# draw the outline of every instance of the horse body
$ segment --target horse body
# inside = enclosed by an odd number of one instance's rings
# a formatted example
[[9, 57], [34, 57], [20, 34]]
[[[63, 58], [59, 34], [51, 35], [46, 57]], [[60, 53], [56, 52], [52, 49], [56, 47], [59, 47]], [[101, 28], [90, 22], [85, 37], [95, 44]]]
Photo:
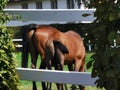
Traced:
[[[28, 52], [30, 52], [31, 58], [31, 68], [35, 69], [36, 68], [36, 64], [38, 56], [39, 53], [41, 56], [41, 64], [39, 68], [41, 69], [45, 69], [46, 68], [45, 55], [45, 49], [46, 43], [48, 39], [54, 36], [54, 34], [58, 32], [58, 30], [50, 26], [45, 26], [41, 25], [29, 24], [31, 25], [24, 26], [22, 29], [24, 30], [23, 35], [23, 44], [22, 59], [22, 67], [27, 67], [28, 57]], [[33, 90], [37, 90], [36, 84], [33, 80]], [[46, 89], [45, 83], [42, 83], [43, 90], [47, 90]]]
[[[62, 63], [66, 65], [76, 63], [78, 66], [78, 62], [79, 64], [80, 62], [79, 67], [82, 66], [84, 66], [85, 58], [86, 54], [84, 44], [82, 38], [81, 39], [80, 35], [73, 31], [68, 31], [64, 33], [62, 32], [56, 34], [57, 38], [56, 40], [60, 42], [66, 46], [69, 52], [69, 53], [64, 55], [64, 63]], [[80, 70], [75, 70], [78, 71]], [[55, 40], [54, 38], [53, 40]]]
[[[85, 64], [85, 59], [86, 53], [83, 41], [80, 35], [73, 31], [69, 31], [65, 33], [66, 39], [67, 37], [67, 41], [64, 45], [68, 48], [69, 53], [64, 56], [64, 60], [62, 60], [62, 63], [64, 61], [64, 64], [67, 65], [68, 65], [68, 69], [71, 71], [73, 71], [84, 72], [85, 70], [84, 66]], [[85, 90], [85, 87], [80, 85], [79, 86], [80, 90]], [[74, 63], [74, 68], [73, 66]]]
[[[34, 39], [33, 37], [34, 41], [34, 44], [36, 49], [39, 54], [40, 52], [41, 57], [41, 61], [42, 59], [40, 69], [45, 69], [47, 65], [48, 65], [48, 69], [52, 69], [51, 68], [49, 65], [50, 64], [52, 65], [54, 62], [51, 63], [51, 62], [48, 61], [48, 62], [45, 61], [45, 58], [50, 57], [48, 55], [50, 54], [45, 55], [46, 42], [48, 42], [51, 48], [49, 49], [53, 49], [48, 51], [48, 52], [52, 51], [52, 52], [53, 53], [49, 55], [52, 56], [53, 56], [52, 58], [48, 58], [53, 61], [54, 58], [53, 59], [55, 53], [55, 52], [51, 50], [55, 49], [54, 48], [54, 46], [52, 41], [55, 40], [61, 41], [63, 42], [67, 41], [63, 39], [66, 39], [64, 38], [64, 34], [59, 31], [56, 29], [50, 26], [38, 26], [38, 27], [34, 33]], [[35, 61], [33, 58], [33, 62], [32, 60], [33, 63], [32, 67], [37, 67], [33, 65], [36, 65], [37, 58]], [[65, 49], [65, 45], [62, 49], [59, 50], [61, 50], [65, 53], [67, 53], [67, 49]], [[46, 87], [44, 82], [43, 84], [42, 82], [43, 90], [45, 90]], [[51, 85], [50, 88], [48, 89], [51, 89]], [[35, 53], [36, 52], [32, 53], [35, 54]], [[49, 62], [50, 63], [49, 64], [47, 63]], [[62, 47], [62, 44], [61, 45]], [[63, 50], [64, 49], [66, 50]]]
[[[23, 40], [24, 41], [23, 48], [22, 66], [25, 67], [26, 67], [27, 59], [28, 59], [27, 56], [28, 54], [26, 53], [30, 52], [31, 56], [31, 60], [32, 64], [31, 66], [32, 68], [36, 68], [36, 64], [38, 56], [39, 53], [41, 56], [41, 62], [40, 69], [45, 69], [47, 65], [51, 66], [55, 59], [58, 59], [56, 65], [57, 63], [56, 70], [60, 64], [61, 67], [58, 69], [63, 70], [63, 68], [64, 64], [68, 65], [69, 70], [82, 71], [84, 71], [84, 67], [85, 57], [85, 50], [82, 39], [78, 34], [72, 31], [69, 31], [65, 33], [61, 32], [55, 28], [54, 28], [50, 26], [36, 25], [32, 24], [34, 25], [28, 25], [27, 28], [25, 28], [26, 31], [25, 32]], [[47, 90], [45, 83], [42, 83], [43, 90]], [[33, 84], [33, 90], [36, 90], [36, 85], [34, 81]], [[63, 87], [58, 87], [59, 90], [63, 90]], [[73, 63], [75, 67], [74, 68], [72, 67]], [[46, 62], [50, 62], [48, 63], [46, 65]], [[51, 59], [52, 61], [52, 62], [50, 61]], [[64, 54], [65, 53], [67, 54]], [[47, 60], [48, 59], [50, 60]], [[55, 63], [54, 64], [55, 66]]]
[[[44, 56], [47, 57], [55, 57], [52, 61], [52, 63], [55, 63], [56, 62], [56, 65], [60, 65], [59, 66], [55, 66], [56, 70], [63, 70], [63, 66], [66, 65], [68, 65], [69, 70], [72, 71], [82, 72], [84, 71], [85, 57], [85, 55], [86, 57], [85, 52], [86, 54], [85, 49], [82, 38], [75, 32], [73, 31], [69, 31], [65, 33], [62, 33], [62, 32], [55, 34], [58, 36], [57, 39], [52, 39], [54, 40], [53, 42], [51, 39], [49, 42], [49, 39], [47, 44], [49, 51], [45, 51], [51, 56]], [[65, 54], [63, 54], [59, 48], [61, 47], [60, 44], [60, 43], [62, 44], [68, 49], [69, 53]], [[63, 86], [62, 84], [58, 84], [58, 86], [57, 84], [58, 90], [63, 90]], [[86, 89], [82, 86], [79, 86], [81, 90], [85, 90]], [[54, 44], [54, 48], [53, 49], [51, 43], [53, 43]], [[51, 58], [48, 58], [47, 62], [49, 62], [49, 59]], [[56, 54], [50, 54], [51, 53], [53, 52]], [[57, 41], [55, 45], [55, 43], [54, 41], [57, 40], [55, 41]], [[73, 66], [74, 63], [74, 68]], [[57, 60], [57, 62], [56, 61]]]
[[47, 40], [53, 36], [54, 36], [54, 34], [58, 32], [55, 28], [48, 26], [39, 26], [35, 32], [34, 35], [34, 39], [35, 47], [36, 47], [38, 52], [40, 53], [41, 57], [41, 58], [43, 61], [45, 57], [44, 56], [44, 51], [46, 44]]
[[[77, 69], [77, 67], [84, 66], [85, 58], [85, 50], [82, 38], [79, 36], [81, 35], [79, 35], [73, 31], [69, 31], [65, 33], [65, 35], [67, 39], [67, 40], [66, 44], [65, 44], [69, 51], [69, 54], [65, 55], [64, 60], [65, 58], [64, 62], [65, 60], [64, 64], [77, 63], [74, 65], [77, 65], [76, 68]], [[78, 71], [79, 71], [79, 70], [75, 70]]]

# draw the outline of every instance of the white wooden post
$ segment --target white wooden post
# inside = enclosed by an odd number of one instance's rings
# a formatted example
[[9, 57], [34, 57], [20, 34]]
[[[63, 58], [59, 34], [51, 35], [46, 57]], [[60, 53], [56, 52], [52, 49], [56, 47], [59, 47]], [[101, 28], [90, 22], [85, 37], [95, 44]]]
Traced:
[[91, 42], [92, 41], [88, 40], [88, 51], [91, 51], [92, 50], [91, 46]]
[[114, 39], [114, 47], [118, 46], [116, 44], [116, 39]]

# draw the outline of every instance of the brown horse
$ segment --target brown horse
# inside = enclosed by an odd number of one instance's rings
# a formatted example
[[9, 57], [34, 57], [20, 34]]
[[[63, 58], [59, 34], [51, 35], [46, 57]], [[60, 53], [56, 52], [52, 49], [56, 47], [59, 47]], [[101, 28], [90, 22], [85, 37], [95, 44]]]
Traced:
[[[51, 55], [49, 54], [55, 52], [54, 57], [56, 57], [54, 60], [53, 58], [54, 62], [53, 60], [50, 64], [49, 62], [49, 66], [53, 61], [54, 63], [56, 59], [57, 60], [56, 65], [60, 65], [57, 67], [56, 68], [56, 69], [63, 70], [64, 63], [66, 66], [67, 64], [70, 71], [71, 71], [75, 70], [73, 71], [78, 71], [82, 72], [84, 71], [85, 59], [86, 54], [85, 49], [82, 38], [75, 32], [71, 31], [69, 31], [65, 33], [59, 32], [61, 33], [57, 33], [56, 37], [58, 38], [56, 42], [56, 40], [51, 40], [47, 42], [47, 47], [51, 49], [46, 49], [48, 50], [52, 50], [50, 51], [46, 51], [47, 55]], [[61, 43], [66, 46], [69, 52], [69, 53], [64, 55], [61, 51], [60, 49], [59, 51], [59, 47], [61, 47], [60, 44]], [[59, 90], [63, 90], [63, 85], [59, 85], [58, 83], [57, 87], [58, 85]], [[85, 90], [85, 87], [80, 85], [80, 87], [79, 85], [80, 90]], [[54, 48], [53, 49], [52, 44], [54, 44]], [[49, 58], [45, 59], [47, 60], [48, 63]], [[50, 57], [52, 56], [48, 56], [46, 57]], [[73, 66], [74, 63], [74, 68]]]
[[[55, 68], [55, 70], [63, 70], [63, 65], [62, 67], [61, 60], [62, 56], [63, 56], [69, 53], [69, 52], [66, 46], [64, 45], [60, 42], [56, 40], [49, 40], [51, 41], [48, 40], [45, 51], [45, 60], [48, 68], [51, 69], [51, 66], [54, 66]], [[57, 85], [57, 89], [59, 90], [63, 90], [63, 85], [61, 84], [55, 84]], [[66, 84], [65, 87], [66, 88], [67, 88]], [[50, 88], [52, 87], [48, 87], [46, 88]]]
[[[23, 33], [23, 43], [22, 58], [22, 67], [26, 68], [27, 67], [28, 59], [28, 54], [30, 51], [31, 59], [31, 67], [35, 69], [36, 68], [36, 64], [38, 56], [39, 53], [41, 56], [41, 64], [39, 68], [41, 69], [45, 69], [46, 68], [45, 53], [46, 42], [52, 37], [54, 37], [55, 34], [59, 32], [57, 29], [50, 26], [47, 26], [32, 24], [29, 25], [27, 25], [21, 28], [21, 29]], [[36, 84], [34, 80], [33, 83], [33, 90], [37, 90]], [[46, 83], [42, 83], [42, 86], [43, 90], [47, 90], [47, 88], [45, 84]], [[67, 50], [66, 52], [68, 52]]]
[[[65, 55], [69, 53], [69, 52], [66, 46], [64, 45], [60, 42], [56, 40], [48, 40], [47, 45], [46, 43], [45, 54], [45, 58], [46, 64], [49, 70], [50, 69], [51, 71], [51, 66], [54, 66], [56, 70], [63, 70], [62, 67], [60, 60], [62, 58], [58, 56], [63, 55]], [[63, 86], [60, 85], [62, 84], [55, 84], [57, 85], [57, 89], [59, 90], [63, 90]], [[51, 84], [50, 82], [50, 87], [47, 86], [48, 89], [51, 89]], [[66, 87], [67, 89], [67, 86]]]
[[[57, 29], [50, 26], [44, 26], [32, 24], [30, 25], [26, 25], [28, 26], [23, 27], [24, 32], [23, 37], [23, 45], [22, 62], [22, 67], [27, 67], [28, 56], [28, 52], [30, 52], [31, 56], [31, 60], [32, 64], [31, 66], [32, 68], [36, 68], [36, 64], [38, 56], [39, 53], [41, 56], [41, 62], [40, 69], [45, 69], [46, 67], [45, 52], [46, 47], [50, 47], [51, 52], [53, 57], [60, 56], [56, 59], [60, 59], [57, 67], [60, 65], [61, 66], [60, 69], [63, 70], [63, 65], [66, 64], [68, 65], [69, 70], [73, 70], [72, 64], [73, 64], [74, 62], [75, 66], [74, 70], [77, 71], [84, 71], [84, 67], [85, 51], [83, 44], [83, 42], [81, 38], [78, 34], [74, 33], [71, 31], [64, 33], [61, 32], [57, 30]], [[63, 45], [67, 46], [67, 48], [69, 52], [69, 54], [65, 55], [62, 52], [62, 50], [60, 50], [60, 47], [56, 47], [58, 43], [55, 43], [56, 40], [63, 44]], [[43, 90], [47, 90], [45, 83], [42, 83]], [[35, 82], [33, 82], [33, 90], [37, 90]], [[55, 52], [51, 51], [54, 50], [55, 50]], [[51, 43], [53, 42], [54, 44]], [[56, 52], [57, 54], [54, 53]], [[52, 61], [51, 63], [53, 63]]]

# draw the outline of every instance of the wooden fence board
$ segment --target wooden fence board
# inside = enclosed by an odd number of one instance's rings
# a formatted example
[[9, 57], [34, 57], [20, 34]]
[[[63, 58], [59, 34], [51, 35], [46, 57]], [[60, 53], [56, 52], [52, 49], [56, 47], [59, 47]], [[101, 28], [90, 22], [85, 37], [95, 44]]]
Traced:
[[[42, 21], [44, 25], [45, 23], [48, 24], [56, 23], [75, 22], [86, 23], [90, 23], [94, 20], [95, 20], [94, 14], [93, 16], [95, 10], [93, 9], [88, 9], [84, 10], [78, 9], [51, 9], [53, 10], [49, 9], [41, 9], [43, 10], [39, 9], [5, 9], [4, 11], [12, 15], [20, 15], [21, 17], [22, 18], [18, 19], [13, 18], [13, 21], [7, 23], [7, 26], [13, 26], [18, 25], [18, 26], [31, 23], [42, 24]], [[83, 18], [83, 14], [90, 14], [90, 16], [84, 17]]]
[[75, 84], [89, 86], [94, 86], [95, 84], [95, 82], [97, 78], [91, 78], [91, 73], [87, 72], [80, 72], [68, 71], [64, 71], [48, 70], [37, 69], [23, 68], [17, 68], [17, 71], [19, 76], [21, 80], [39, 81], [50, 82], [58, 83], [71, 84]]

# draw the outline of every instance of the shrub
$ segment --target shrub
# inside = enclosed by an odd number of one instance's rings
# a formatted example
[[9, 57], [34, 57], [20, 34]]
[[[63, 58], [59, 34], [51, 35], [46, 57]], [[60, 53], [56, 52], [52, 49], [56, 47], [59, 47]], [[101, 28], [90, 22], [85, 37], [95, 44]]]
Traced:
[[9, 20], [10, 20], [10, 19], [9, 15], [3, 12], [3, 9], [7, 3], [7, 0], [0, 0], [0, 26], [1, 24], [0, 31], [0, 90], [18, 90], [18, 79], [19, 81], [15, 68], [15, 54], [13, 53], [15, 49], [13, 44], [12, 39], [8, 31], [5, 26], [6, 21]]

